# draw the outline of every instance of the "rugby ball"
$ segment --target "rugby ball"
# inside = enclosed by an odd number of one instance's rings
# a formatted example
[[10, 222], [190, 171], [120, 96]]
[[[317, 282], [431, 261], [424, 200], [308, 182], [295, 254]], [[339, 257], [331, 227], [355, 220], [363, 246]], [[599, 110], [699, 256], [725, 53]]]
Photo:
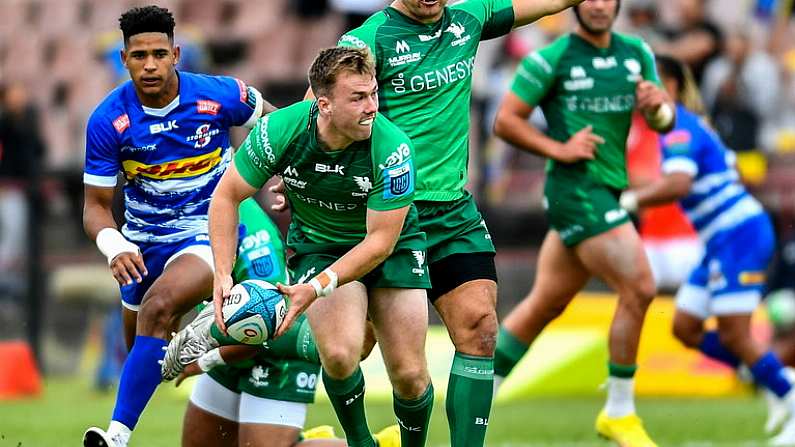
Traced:
[[790, 289], [780, 289], [767, 294], [766, 301], [767, 313], [770, 321], [775, 329], [782, 332], [790, 330], [795, 326], [795, 293]]
[[246, 280], [233, 286], [229, 297], [224, 299], [222, 311], [228, 334], [238, 342], [250, 345], [258, 345], [273, 337], [276, 330], [282, 322], [287, 312], [287, 304], [283, 296], [274, 285], [266, 281], [258, 280]]

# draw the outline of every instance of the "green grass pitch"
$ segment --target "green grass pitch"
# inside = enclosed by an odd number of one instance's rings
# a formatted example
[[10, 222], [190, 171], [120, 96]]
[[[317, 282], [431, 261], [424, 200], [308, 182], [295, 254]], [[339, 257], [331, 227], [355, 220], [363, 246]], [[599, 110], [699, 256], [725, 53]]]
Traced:
[[[0, 402], [0, 447], [58, 447], [79, 445], [83, 430], [90, 425], [105, 426], [112, 410], [114, 393], [102, 394], [93, 391], [83, 379], [50, 379], [45, 382], [45, 390], [40, 398]], [[761, 398], [738, 397], [717, 399], [639, 399], [638, 407], [648, 429], [660, 446], [704, 447], [717, 446], [763, 446], [765, 439], [762, 428], [766, 412]], [[592, 427], [595, 416], [602, 403], [602, 398], [544, 398], [496, 406], [492, 412], [487, 443], [489, 447], [561, 446], [578, 447], [608, 447], [612, 445], [597, 438]], [[168, 384], [161, 387], [146, 410], [132, 439], [131, 446], [174, 447], [179, 445], [181, 423], [186, 397], [173, 391], [173, 385]], [[434, 410], [429, 446], [448, 446], [447, 427], [444, 402], [438, 398]], [[374, 430], [394, 422], [390, 402], [368, 402], [369, 420]], [[333, 411], [328, 403], [322, 401], [310, 408], [308, 425], [330, 424], [337, 425]]]

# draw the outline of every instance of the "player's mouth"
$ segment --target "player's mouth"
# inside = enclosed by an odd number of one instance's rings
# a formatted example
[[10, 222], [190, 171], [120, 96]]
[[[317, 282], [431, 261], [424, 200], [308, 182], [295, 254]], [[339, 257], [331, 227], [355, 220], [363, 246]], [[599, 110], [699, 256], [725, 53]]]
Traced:
[[421, 5], [428, 8], [431, 8], [439, 4], [439, 0], [420, 0], [419, 3]]
[[161, 80], [159, 77], [142, 77], [141, 80], [142, 85], [146, 87], [152, 87], [156, 86], [160, 84]]
[[372, 125], [372, 124], [374, 120], [375, 116], [371, 116], [366, 118], [361, 119], [358, 123], [363, 126], [367, 126]]

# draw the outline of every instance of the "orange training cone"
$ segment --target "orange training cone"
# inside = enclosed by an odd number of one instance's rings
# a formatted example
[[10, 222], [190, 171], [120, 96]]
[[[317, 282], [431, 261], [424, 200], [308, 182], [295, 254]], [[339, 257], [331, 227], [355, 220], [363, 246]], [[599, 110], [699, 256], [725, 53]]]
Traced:
[[41, 377], [36, 365], [33, 353], [29, 345], [24, 341], [17, 340], [13, 341], [0, 341], [0, 400], [38, 395], [41, 391]]

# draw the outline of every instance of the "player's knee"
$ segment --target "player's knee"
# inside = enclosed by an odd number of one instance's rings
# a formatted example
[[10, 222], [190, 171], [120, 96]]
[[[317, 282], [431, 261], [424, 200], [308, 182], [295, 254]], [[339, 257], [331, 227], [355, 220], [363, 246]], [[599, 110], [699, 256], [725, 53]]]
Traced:
[[735, 327], [719, 326], [718, 331], [719, 342], [724, 346], [733, 350], [741, 348], [743, 344], [749, 342], [751, 339], [750, 334], [746, 331], [740, 328]]
[[498, 329], [498, 322], [496, 312], [493, 308], [484, 308], [482, 309], [474, 309], [469, 312], [463, 322], [461, 330], [454, 331], [454, 343], [458, 351], [472, 355], [489, 356], [493, 355], [496, 345], [496, 340]]
[[407, 400], [412, 400], [421, 396], [427, 388], [430, 380], [427, 369], [421, 364], [411, 364], [408, 362], [403, 362], [403, 364], [397, 365], [390, 373], [392, 380], [395, 393], [401, 398]]
[[648, 278], [644, 278], [632, 284], [627, 292], [622, 298], [619, 304], [631, 311], [635, 315], [641, 318], [644, 316], [648, 308], [655, 296], [657, 291], [653, 278], [649, 274]]
[[339, 379], [349, 377], [356, 369], [359, 363], [360, 352], [353, 349], [349, 349], [344, 346], [333, 346], [323, 350], [321, 356], [323, 367], [330, 376]]
[[[146, 328], [153, 328], [158, 331], [165, 331], [173, 327], [179, 316], [177, 307], [173, 298], [168, 292], [162, 291], [154, 291], [147, 295], [140, 308], [139, 321], [139, 331]], [[143, 334], [146, 335], [158, 335], [156, 334]]]

